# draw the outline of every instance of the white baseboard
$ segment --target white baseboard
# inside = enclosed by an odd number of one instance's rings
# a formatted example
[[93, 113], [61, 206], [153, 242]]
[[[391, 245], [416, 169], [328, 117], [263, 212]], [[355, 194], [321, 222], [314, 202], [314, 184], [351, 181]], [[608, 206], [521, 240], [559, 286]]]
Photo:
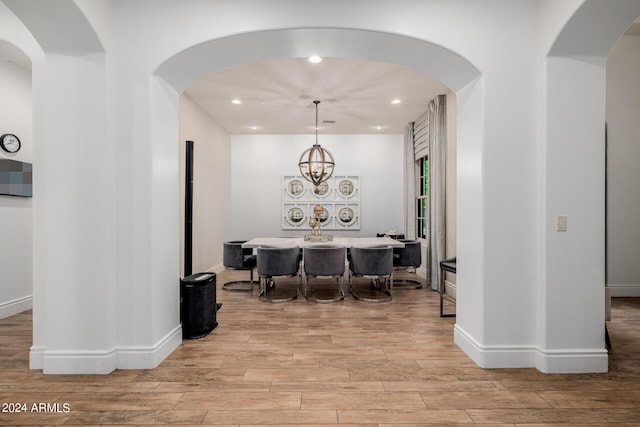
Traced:
[[217, 274], [220, 274], [223, 270], [224, 272], [225, 268], [223, 264], [221, 263], [218, 264], [210, 268], [207, 272], [213, 272]]
[[117, 369], [151, 369], [156, 367], [174, 351], [182, 342], [182, 327], [179, 325], [152, 346], [127, 346], [105, 351], [53, 351], [41, 346], [32, 346], [30, 352], [30, 369], [40, 369], [46, 374], [108, 374]]
[[573, 349], [555, 350], [551, 351], [538, 349], [536, 352], [535, 367], [540, 371], [544, 373], [606, 373], [608, 370], [608, 356], [607, 349]]
[[42, 370], [44, 364], [43, 359], [44, 361], [44, 355], [45, 347], [41, 346], [35, 346], [35, 345], [30, 348], [29, 359], [29, 368], [33, 370]]
[[568, 349], [548, 351], [542, 350], [533, 346], [482, 346], [461, 328], [457, 324], [454, 329], [454, 342], [477, 364], [484, 369], [503, 368], [529, 368], [534, 367], [544, 373], [597, 373], [608, 372], [608, 354], [606, 349]]
[[445, 280], [445, 293], [446, 293], [454, 299], [455, 299], [457, 295], [456, 294], [457, 289], [456, 284], [449, 281]]
[[112, 372], [116, 369], [116, 350], [104, 351], [68, 351], [46, 350], [42, 351], [42, 370], [44, 374], [108, 374]]
[[117, 351], [117, 369], [151, 369], [156, 367], [172, 353], [182, 342], [182, 327], [179, 325], [166, 335], [153, 346], [139, 346], [119, 347]]
[[454, 326], [454, 342], [479, 366], [486, 369], [499, 368], [528, 368], [534, 366], [535, 347], [531, 346], [485, 346], [480, 344], [457, 324]]
[[0, 303], [0, 319], [1, 319], [32, 309], [33, 305], [33, 301], [32, 294], [24, 297], [2, 303]]
[[640, 297], [640, 284], [610, 284], [606, 286], [611, 290], [611, 297]]
[[[456, 284], [452, 282], [445, 280], [445, 292], [447, 293], [454, 298], [456, 297]], [[421, 278], [426, 280], [427, 276], [427, 271], [425, 267], [422, 266], [416, 269], [416, 274]]]

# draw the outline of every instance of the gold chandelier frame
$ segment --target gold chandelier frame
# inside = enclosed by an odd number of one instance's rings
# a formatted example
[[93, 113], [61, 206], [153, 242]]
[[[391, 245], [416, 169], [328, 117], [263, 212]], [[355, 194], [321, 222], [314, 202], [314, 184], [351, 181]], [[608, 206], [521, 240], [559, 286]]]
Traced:
[[310, 148], [304, 151], [300, 157], [298, 165], [302, 176], [307, 180], [313, 183], [316, 187], [321, 183], [327, 181], [333, 174], [335, 163], [332, 154], [318, 143], [318, 110], [319, 100], [315, 100], [316, 119], [315, 134], [315, 144]]

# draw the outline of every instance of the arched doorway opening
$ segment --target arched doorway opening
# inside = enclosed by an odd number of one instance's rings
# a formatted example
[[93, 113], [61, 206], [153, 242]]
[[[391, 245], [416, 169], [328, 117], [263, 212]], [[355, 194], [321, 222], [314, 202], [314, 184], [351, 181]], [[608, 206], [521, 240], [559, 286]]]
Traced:
[[5, 250], [0, 260], [0, 269], [3, 273], [3, 285], [0, 291], [0, 319], [32, 308], [33, 214], [32, 197], [16, 197], [22, 192], [13, 190], [7, 186], [10, 172], [21, 164], [33, 165], [32, 109], [32, 91], [31, 60], [21, 48], [10, 42], [3, 40], [0, 35], [0, 92], [4, 94], [5, 102], [0, 103], [0, 115], [3, 119], [0, 129], [0, 134], [12, 133], [21, 140], [20, 151], [14, 152], [0, 151], [0, 173], [2, 177], [2, 191], [0, 191], [0, 232], [5, 242], [11, 242], [11, 249]]
[[[540, 167], [543, 189], [539, 219], [541, 250], [539, 269], [543, 279], [538, 294], [538, 349], [536, 353], [536, 367], [544, 372], [607, 372], [607, 357], [604, 349], [605, 221], [605, 65], [609, 50], [640, 13], [640, 5], [636, 2], [620, 2], [615, 9], [608, 9], [600, 2], [587, 0], [576, 10], [551, 43], [545, 61], [544, 75], [543, 148]], [[572, 229], [572, 234], [566, 234], [555, 225], [561, 216], [569, 219]], [[566, 311], [558, 301], [572, 301], [577, 299], [580, 303], [577, 310]], [[601, 16], [607, 16], [606, 26], [601, 21]]]
[[[343, 29], [311, 29], [307, 28], [254, 32], [205, 42], [182, 51], [160, 66], [156, 73], [179, 93], [204, 76], [217, 70], [230, 69], [237, 65], [275, 58], [305, 58], [312, 52], [321, 56], [340, 59], [355, 58], [399, 65], [411, 68], [440, 81], [460, 96], [459, 100], [465, 107], [458, 115], [458, 126], [462, 131], [459, 135], [465, 144], [476, 145], [478, 136], [481, 132], [476, 120], [467, 120], [468, 117], [479, 117], [481, 106], [481, 87], [469, 84], [480, 77], [479, 71], [469, 62], [457, 54], [432, 43], [398, 35], [371, 31]], [[467, 188], [479, 185], [477, 176], [467, 175], [467, 181], [463, 183], [464, 191], [474, 191]], [[464, 227], [468, 230], [479, 230], [478, 217], [473, 214]], [[478, 161], [476, 155], [468, 157], [472, 163]]]

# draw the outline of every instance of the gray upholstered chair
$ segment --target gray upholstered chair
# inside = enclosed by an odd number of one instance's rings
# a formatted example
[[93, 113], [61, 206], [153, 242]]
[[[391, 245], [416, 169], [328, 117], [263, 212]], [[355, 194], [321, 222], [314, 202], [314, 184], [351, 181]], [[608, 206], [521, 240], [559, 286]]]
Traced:
[[[349, 288], [354, 298], [369, 302], [386, 302], [392, 299], [390, 289], [393, 285], [393, 251], [391, 246], [357, 247], [355, 246], [351, 248], [351, 254], [349, 266]], [[363, 276], [371, 279], [371, 289], [376, 292], [376, 295], [367, 296], [357, 291], [353, 283], [353, 277]]]
[[226, 269], [242, 270], [246, 270], [250, 271], [250, 281], [243, 281], [239, 280], [227, 282], [222, 285], [222, 289], [236, 291], [252, 291], [254, 282], [253, 271], [256, 267], [257, 263], [256, 257], [253, 253], [253, 249], [249, 248], [242, 248], [242, 244], [246, 241], [228, 241], [223, 244], [223, 264]]
[[[395, 270], [403, 270], [415, 272], [417, 268], [421, 265], [421, 243], [417, 240], [398, 239], [406, 245], [402, 248], [393, 248], [393, 265]], [[393, 286], [395, 288], [422, 288], [423, 284], [419, 280], [411, 279], [404, 279], [398, 280], [398, 278], [394, 277]]]
[[[338, 245], [315, 245], [304, 248], [303, 253], [303, 263], [304, 279], [303, 294], [306, 299], [315, 302], [336, 302], [344, 299], [344, 290], [343, 286], [344, 280], [346, 252], [346, 247]], [[320, 277], [325, 278], [335, 278], [338, 286], [337, 294], [331, 298], [320, 298], [309, 291], [309, 278], [316, 279]]]
[[[257, 247], [257, 269], [259, 277], [260, 287], [259, 299], [262, 301], [275, 302], [281, 302], [293, 300], [298, 296], [300, 284], [300, 248], [297, 246], [284, 248], [280, 247]], [[276, 289], [275, 277], [297, 277], [296, 285], [294, 290], [285, 294]]]

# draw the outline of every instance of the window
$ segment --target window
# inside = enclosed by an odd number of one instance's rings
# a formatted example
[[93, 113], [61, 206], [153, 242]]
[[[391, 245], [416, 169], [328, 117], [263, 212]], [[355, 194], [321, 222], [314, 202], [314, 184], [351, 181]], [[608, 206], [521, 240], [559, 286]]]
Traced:
[[422, 238], [427, 238], [428, 221], [429, 185], [429, 165], [428, 156], [420, 158], [417, 162], [419, 168], [418, 185], [416, 189], [416, 220], [417, 218], [416, 233], [417, 237]]

